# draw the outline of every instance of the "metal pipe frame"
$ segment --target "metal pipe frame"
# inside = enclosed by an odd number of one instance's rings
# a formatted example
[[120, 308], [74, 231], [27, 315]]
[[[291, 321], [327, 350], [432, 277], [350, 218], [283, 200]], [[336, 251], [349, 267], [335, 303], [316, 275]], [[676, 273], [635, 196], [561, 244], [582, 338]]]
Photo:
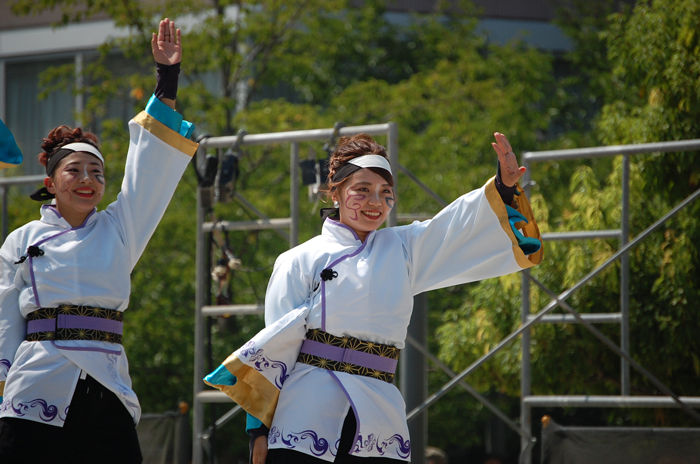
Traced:
[[[601, 314], [581, 314], [581, 318], [586, 321], [599, 324], [604, 323], [620, 323], [622, 319], [622, 313], [603, 313]], [[569, 314], [558, 314], [554, 315], [548, 315], [544, 316], [537, 321], [538, 324], [553, 324], [557, 323], [562, 324], [574, 324], [578, 323], [578, 319]], [[532, 317], [528, 316], [528, 320]]]
[[[691, 140], [591, 148], [544, 151], [535, 153], [529, 152], [523, 153], [523, 164], [529, 169], [530, 162], [603, 157], [623, 155], [622, 190], [621, 206], [622, 210], [621, 229], [610, 231], [584, 231], [543, 234], [543, 240], [572, 240], [598, 238], [610, 239], [619, 238], [623, 248], [627, 242], [629, 235], [629, 156], [647, 153], [685, 151], [700, 149], [700, 139]], [[625, 253], [621, 258], [620, 283], [620, 311], [619, 315], [620, 331], [620, 343], [623, 351], [629, 354], [629, 258]], [[523, 367], [521, 381], [521, 422], [529, 424], [531, 419], [529, 412], [532, 408], [526, 401], [530, 386], [530, 370]], [[621, 356], [621, 395], [630, 395], [630, 383], [629, 364], [625, 358]], [[521, 463], [529, 464], [531, 460], [530, 452], [526, 452], [526, 444], [522, 443]], [[524, 320], [528, 317], [525, 313], [529, 304], [522, 300], [522, 311]], [[604, 322], [603, 320], [597, 321], [590, 315], [582, 315], [584, 319], [594, 322]], [[523, 277], [522, 286], [529, 286], [529, 280]], [[545, 317], [555, 323], [559, 323], [555, 316]], [[526, 182], [523, 188], [529, 193], [530, 182]], [[526, 361], [525, 354], [525, 346], [523, 342], [523, 365]], [[570, 315], [563, 315], [566, 320], [575, 318]], [[529, 348], [527, 362], [529, 363]]]
[[[288, 143], [296, 143], [323, 140], [328, 140], [335, 134], [334, 129], [324, 129], [292, 131], [262, 134], [247, 134], [242, 139], [239, 145], [246, 146]], [[396, 133], [396, 148], [398, 152], [398, 125], [395, 123], [343, 127], [338, 131], [338, 135], [343, 136], [350, 136], [365, 133], [369, 135], [385, 135], [390, 136], [393, 129]], [[227, 148], [238, 143], [238, 135], [232, 136], [211, 137], [204, 139], [200, 142], [200, 148], [204, 149], [209, 148]], [[391, 140], [388, 144], [390, 149], [392, 144]]]
[[[458, 384], [497, 416], [510, 428], [526, 440], [531, 440], [534, 438], [524, 431], [495, 405], [489, 400], [481, 394], [469, 384], [463, 381], [459, 381]], [[411, 335], [407, 335], [406, 341], [432, 362], [451, 378], [454, 378], [457, 374], [435, 356], [429, 352], [427, 348], [419, 343]]]
[[[271, 219], [260, 211], [246, 199], [241, 195], [235, 191], [233, 193], [233, 197], [241, 203], [247, 208], [258, 216], [259, 218], [269, 224]], [[291, 236], [286, 232], [282, 229], [274, 229], [282, 238], [286, 240], [290, 240]]]
[[[584, 407], [607, 408], [679, 408], [678, 404], [673, 398], [660, 396], [620, 396], [616, 395], [612, 396], [599, 395], [572, 395], [558, 396], [529, 396], [524, 400], [530, 407]], [[681, 396], [680, 399], [683, 404], [696, 409], [700, 409], [700, 398], [696, 397], [689, 397]]]
[[[635, 247], [649, 235], [660, 228], [664, 223], [700, 196], [700, 190], [697, 190], [657, 221], [646, 229], [630, 242], [615, 253], [597, 268], [593, 270], [571, 288], [558, 295], [556, 300], [551, 301], [534, 316], [530, 318], [518, 329], [507, 336], [490, 351], [478, 359], [431, 396], [421, 405], [413, 409], [407, 416], [409, 420], [433, 404], [453, 388], [461, 381], [482, 365], [513, 340], [526, 332], [544, 316], [567, 299], [578, 290], [630, 250]], [[525, 275], [524, 279], [533, 278]], [[523, 275], [528, 271], [522, 271]], [[584, 325], [589, 323], [582, 321]]]
[[[660, 390], [675, 401], [677, 405], [697, 421], [700, 422], [700, 415], [694, 411], [679, 398], [679, 397], [652, 374], [638, 363], [623, 349], [621, 349], [588, 322], [583, 319], [579, 313], [575, 311], [572, 307], [562, 300], [535, 277], [529, 275], [528, 277], [550, 296], [556, 304], [565, 309], [581, 323], [588, 330], [605, 345], [615, 352], [619, 356], [624, 359], [643, 375]], [[623, 397], [628, 395], [620, 395]]]
[[634, 155], [660, 152], [661, 153], [691, 151], [700, 150], [700, 139], [692, 139], [688, 140], [664, 142], [637, 144], [596, 147], [576, 149], [569, 149], [533, 152], [527, 152], [523, 153], [523, 159], [531, 163], [536, 162], [559, 160], [565, 160], [604, 157], [623, 155]]
[[[521, 398], [528, 397], [531, 393], [531, 354], [530, 350], [531, 340], [531, 332], [529, 329], [523, 331], [521, 342]], [[527, 325], [530, 319], [531, 306], [530, 289], [527, 278], [525, 274], [531, 272], [528, 270], [524, 270], [521, 276], [521, 324]], [[520, 414], [521, 426], [523, 430], [527, 435], [531, 436], [532, 432], [531, 427], [531, 407], [521, 401]], [[526, 440], [521, 437], [521, 453], [519, 459], [520, 464], [530, 464], [531, 460], [531, 454], [532, 440]], [[526, 169], [523, 179], [523, 191], [529, 198], [532, 185], [531, 178], [531, 171], [529, 162], [523, 156], [523, 165]]]
[[2, 224], [1, 228], [2, 238], [3, 243], [9, 233], [8, 199], [9, 187], [14, 186], [31, 185], [43, 182], [46, 177], [45, 175], [32, 175], [30, 176], [0, 177], [0, 193], [2, 196]]
[[597, 231], [584, 231], [562, 232], [557, 232], [543, 233], [541, 238], [545, 241], [554, 241], [577, 240], [604, 239], [620, 239], [622, 235], [622, 230], [599, 230]]
[[25, 176], [5, 177], [0, 178], [0, 187], [4, 187], [24, 185], [30, 185], [38, 183], [42, 183], [46, 177], [45, 175], [33, 175], [29, 176]]

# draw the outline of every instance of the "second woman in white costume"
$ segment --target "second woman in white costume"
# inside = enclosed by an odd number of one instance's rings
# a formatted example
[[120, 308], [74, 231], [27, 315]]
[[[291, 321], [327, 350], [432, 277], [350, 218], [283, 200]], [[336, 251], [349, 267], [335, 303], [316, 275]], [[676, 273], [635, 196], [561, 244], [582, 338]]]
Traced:
[[393, 381], [400, 350], [404, 347], [415, 295], [427, 291], [516, 272], [539, 263], [542, 257], [538, 231], [528, 202], [517, 183], [526, 169], [519, 166], [506, 137], [496, 132], [494, 147], [499, 159], [499, 173], [479, 189], [461, 196], [430, 220], [405, 226], [378, 229], [388, 217], [396, 201], [393, 174], [384, 148], [367, 135], [341, 138], [331, 158], [328, 189], [336, 208], [326, 211], [322, 234], [280, 255], [275, 264], [265, 297], [265, 329], [230, 357], [205, 380], [228, 394], [262, 424], [250, 419], [248, 429], [254, 436], [252, 463], [317, 463], [321, 461], [344, 463], [364, 463], [388, 460], [410, 460], [410, 446], [404, 401]]

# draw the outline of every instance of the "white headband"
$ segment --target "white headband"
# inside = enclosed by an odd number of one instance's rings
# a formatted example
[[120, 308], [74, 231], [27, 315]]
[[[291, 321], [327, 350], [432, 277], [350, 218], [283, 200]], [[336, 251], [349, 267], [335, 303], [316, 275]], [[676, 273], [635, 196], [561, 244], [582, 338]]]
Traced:
[[354, 158], [348, 161], [348, 163], [363, 168], [374, 167], [383, 169], [389, 172], [393, 177], [390, 164], [387, 159], [382, 156], [378, 155], [371, 154], [369, 155], [365, 155]]
[[69, 143], [59, 148], [62, 149], [69, 149], [75, 152], [86, 152], [91, 154], [95, 156], [100, 159], [100, 160], [104, 165], [104, 159], [102, 155], [98, 149], [91, 144], [79, 142]]

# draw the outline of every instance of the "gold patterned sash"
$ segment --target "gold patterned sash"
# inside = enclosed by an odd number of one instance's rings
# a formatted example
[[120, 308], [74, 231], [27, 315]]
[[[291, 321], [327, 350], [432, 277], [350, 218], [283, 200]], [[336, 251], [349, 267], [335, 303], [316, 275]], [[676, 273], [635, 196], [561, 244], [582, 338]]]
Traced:
[[[395, 365], [401, 351], [394, 346], [364, 341], [350, 336], [339, 337], [317, 329], [311, 329], [306, 334], [306, 340], [341, 349], [352, 356], [344, 356], [344, 358], [361, 358], [363, 353], [368, 354], [378, 360], [380, 364]], [[304, 352], [304, 347], [296, 361], [325, 369], [375, 378], [393, 384], [395, 368], [378, 369], [354, 363], [328, 357], [321, 355]]]

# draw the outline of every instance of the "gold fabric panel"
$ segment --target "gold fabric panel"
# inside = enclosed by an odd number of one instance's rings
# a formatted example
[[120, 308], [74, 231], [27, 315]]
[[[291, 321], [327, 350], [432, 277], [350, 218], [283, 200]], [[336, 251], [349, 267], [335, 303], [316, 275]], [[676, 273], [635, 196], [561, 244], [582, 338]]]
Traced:
[[0, 381], [0, 397], [4, 396], [4, 393], [5, 381]]
[[190, 140], [183, 137], [178, 133], [172, 130], [154, 118], [145, 111], [141, 112], [132, 119], [159, 139], [176, 149], [189, 156], [193, 156], [196, 152], [198, 144]]
[[270, 429], [279, 396], [279, 390], [259, 372], [241, 362], [233, 353], [222, 363], [230, 373], [237, 377], [236, 385], [214, 385], [205, 381], [210, 386], [217, 388], [229, 396], [247, 412], [261, 421]]
[[517, 184], [517, 190], [520, 195], [515, 195], [513, 202], [510, 206], [515, 209], [528, 219], [529, 223], [520, 222], [514, 225], [519, 229], [521, 229], [524, 236], [538, 239], [543, 244], [537, 252], [530, 255], [525, 255], [518, 245], [517, 240], [511, 228], [505, 206], [495, 186], [495, 176], [485, 184], [485, 193], [491, 207], [498, 216], [501, 226], [511, 240], [513, 247], [513, 252], [517, 263], [524, 269], [530, 268], [540, 263], [543, 258], [544, 245], [529, 202], [521, 187]]

